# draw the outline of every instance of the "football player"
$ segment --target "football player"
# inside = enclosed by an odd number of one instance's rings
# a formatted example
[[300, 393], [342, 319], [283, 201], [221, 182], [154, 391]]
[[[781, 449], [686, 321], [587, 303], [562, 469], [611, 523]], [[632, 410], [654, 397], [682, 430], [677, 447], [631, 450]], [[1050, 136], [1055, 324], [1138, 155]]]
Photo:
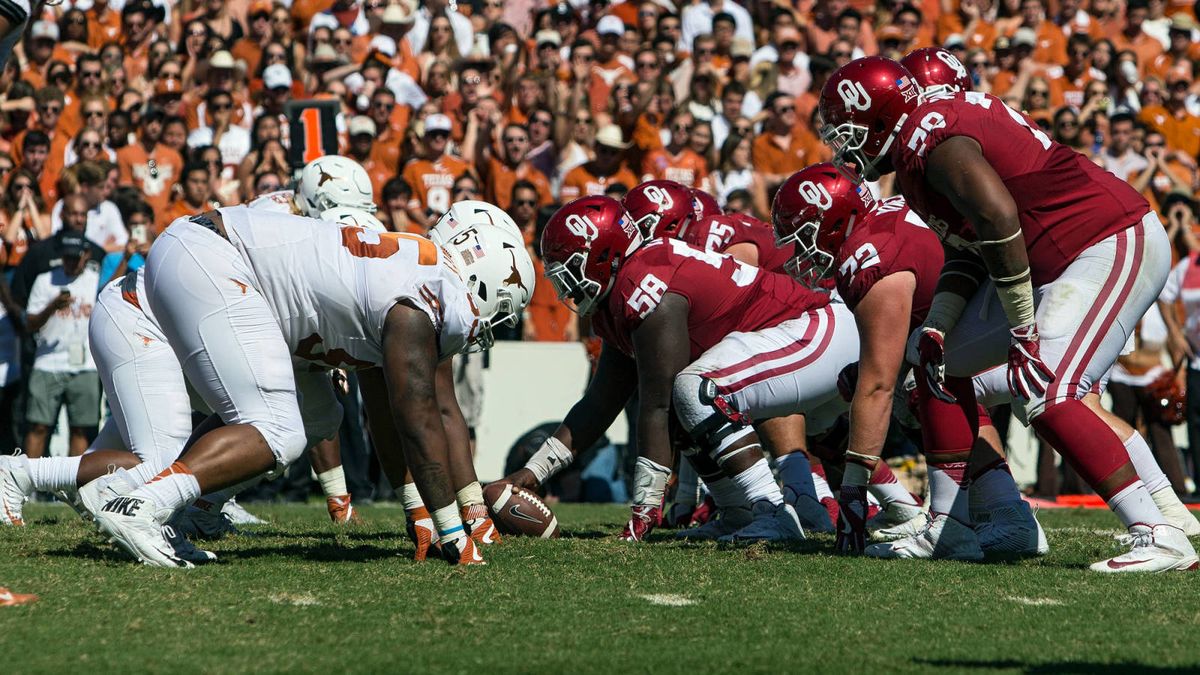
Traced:
[[446, 436], [435, 384], [437, 363], [463, 350], [489, 346], [492, 324], [514, 321], [528, 300], [534, 283], [532, 263], [523, 245], [497, 228], [465, 232], [444, 249], [419, 236], [377, 232], [234, 206], [175, 221], [152, 250], [145, 268], [145, 298], [191, 386], [224, 423], [199, 433], [178, 460], [136, 490], [120, 490], [97, 513], [98, 526], [122, 548], [147, 565], [185, 567], [162, 538], [160, 525], [202, 494], [232, 488], [271, 469], [285, 466], [307, 447], [297, 396], [297, 373], [340, 368], [360, 370], [363, 396], [378, 451], [393, 463], [400, 450], [431, 513], [446, 561], [463, 564], [482, 563], [482, 557], [465, 531], [448, 477]]
[[[889, 59], [868, 56], [843, 66], [824, 84], [819, 103], [823, 138], [835, 151], [835, 162], [854, 165], [867, 180], [896, 171], [896, 184], [912, 209], [936, 231], [950, 252], [925, 322], [911, 337], [907, 356], [928, 394], [948, 403], [975, 396], [971, 389], [947, 389], [946, 374], [965, 378], [1007, 361], [1008, 386], [1035, 430], [1055, 446], [1128, 527], [1133, 550], [1091, 566], [1101, 572], [1160, 571], [1196, 568], [1200, 563], [1184, 532], [1167, 521], [1133, 468], [1121, 439], [1081, 399], [1102, 379], [1164, 284], [1171, 251], [1158, 218], [1135, 190], [1069, 148], [1056, 143], [1029, 120], [990, 95], [968, 92], [931, 97], [924, 102], [909, 70]], [[975, 406], [960, 405], [968, 428], [978, 427]], [[872, 464], [873, 451], [863, 447], [864, 464]]]
[[[1084, 403], [1104, 420], [1122, 441], [1139, 476], [1145, 484], [1156, 504], [1169, 522], [1181, 528], [1189, 536], [1200, 536], [1200, 521], [1182, 504], [1143, 436], [1121, 418], [1104, 409], [1101, 403], [1099, 390], [1095, 387], [1082, 398]], [[941, 48], [932, 47], [915, 50], [901, 60], [901, 65], [910, 71], [925, 97], [972, 91], [972, 82], [965, 68], [953, 54]], [[1000, 388], [986, 385], [989, 381], [1000, 378], [1002, 373], [987, 371], [975, 378], [977, 398], [986, 397], [991, 405], [1007, 403]]]
[[[835, 279], [839, 294], [854, 311], [860, 339], [860, 359], [854, 372], [849, 441], [842, 484], [838, 547], [843, 550], [861, 551], [865, 545], [865, 514], [854, 510], [866, 502], [859, 497], [882, 462], [862, 461], [861, 455], [877, 456], [884, 443], [892, 417], [896, 384], [902, 375], [907, 334], [922, 324], [944, 261], [940, 241], [899, 196], [876, 202], [867, 191], [826, 163], [803, 169], [784, 182], [776, 196], [772, 214], [780, 243], [794, 246], [794, 257], [789, 267], [801, 283], [818, 288], [827, 279]], [[1044, 540], [1028, 506], [1022, 500], [1000, 451], [999, 437], [981, 409], [978, 429], [943, 424], [939, 415], [944, 402], [920, 396], [917, 408], [929, 468], [931, 493], [930, 518], [911, 537], [903, 538], [883, 529], [876, 538], [894, 538], [900, 541], [865, 548], [868, 554], [883, 557], [924, 557], [977, 560], [987, 551], [1020, 554], [1043, 553]], [[956, 475], [970, 470], [970, 486], [991, 514], [986, 527], [973, 529], [968, 500], [958, 487], [961, 482], [946, 482], [946, 474]], [[896, 326], [908, 324], [909, 330], [897, 331]]]

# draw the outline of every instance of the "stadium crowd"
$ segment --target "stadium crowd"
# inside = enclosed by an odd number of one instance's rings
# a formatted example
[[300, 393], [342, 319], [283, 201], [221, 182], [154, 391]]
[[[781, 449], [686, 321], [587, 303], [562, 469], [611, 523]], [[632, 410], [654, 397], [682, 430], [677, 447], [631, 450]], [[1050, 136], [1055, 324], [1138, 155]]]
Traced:
[[[336, 100], [340, 151], [366, 167], [378, 199], [378, 217], [393, 230], [423, 234], [455, 201], [482, 198], [505, 209], [523, 230], [531, 252], [556, 205], [584, 195], [620, 196], [643, 180], [662, 178], [710, 192], [724, 208], [769, 220], [774, 191], [790, 174], [831, 156], [816, 134], [817, 101], [822, 85], [837, 68], [862, 55], [902, 56], [915, 48], [941, 45], [965, 64], [977, 91], [992, 93], [1035, 119], [1048, 133], [1132, 184], [1157, 208], [1181, 259], [1200, 248], [1196, 233], [1200, 108], [1194, 74], [1200, 55], [1197, 6], [1172, 0], [925, 0], [918, 3], [859, 0], [701, 0], [684, 6], [661, 0], [547, 3], [543, 0], [291, 0], [154, 0], [68, 0], [40, 7], [0, 81], [0, 260], [5, 272], [0, 290], [0, 452], [20, 446], [37, 458], [65, 403], [72, 454], [84, 451], [98, 421], [100, 384], [85, 343], [88, 316], [99, 286], [139, 265], [156, 235], [176, 218], [247, 201], [287, 186], [291, 179], [289, 100]], [[1116, 411], [1131, 421], [1139, 418], [1177, 492], [1186, 494], [1188, 467], [1200, 484], [1200, 361], [1194, 349], [1200, 316], [1184, 316], [1177, 304], [1200, 280], [1184, 274], [1139, 332], [1138, 350], [1121, 360], [1110, 386]], [[586, 339], [589, 329], [558, 300], [550, 284], [539, 285], [520, 325], [500, 338], [553, 341]], [[1191, 392], [1186, 410], [1191, 458], [1181, 462], [1161, 400], [1171, 389]], [[1053, 455], [1044, 451], [1037, 492], [1052, 495], [1059, 490]], [[1181, 369], [1164, 366], [1164, 349]]]

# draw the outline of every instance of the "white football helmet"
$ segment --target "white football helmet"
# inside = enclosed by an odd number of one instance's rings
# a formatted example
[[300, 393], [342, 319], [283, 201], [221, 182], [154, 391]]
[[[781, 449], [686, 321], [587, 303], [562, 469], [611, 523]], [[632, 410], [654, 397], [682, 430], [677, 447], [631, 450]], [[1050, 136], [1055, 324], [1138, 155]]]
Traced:
[[495, 226], [509, 233], [519, 241], [524, 242], [523, 233], [512, 218], [503, 210], [496, 206], [486, 202], [475, 200], [466, 200], [455, 203], [434, 225], [428, 233], [428, 238], [438, 245], [443, 246], [459, 231], [465, 228], [477, 226]]
[[449, 254], [452, 263], [459, 271], [471, 294], [480, 319], [479, 329], [474, 339], [465, 351], [472, 352], [490, 348], [494, 342], [492, 327], [501, 324], [514, 325], [532, 297], [536, 281], [534, 266], [522, 238], [501, 227], [461, 227], [441, 247]]
[[325, 211], [320, 214], [320, 219], [325, 221], [334, 222], [346, 226], [357, 226], [369, 231], [380, 232], [386, 232], [388, 228], [377, 218], [371, 214], [359, 209], [348, 207], [336, 207]]
[[373, 189], [369, 176], [363, 167], [353, 160], [342, 156], [328, 155], [309, 162], [302, 170], [296, 186], [294, 200], [302, 215], [317, 218], [324, 211], [340, 206], [350, 207], [371, 213], [376, 211]]

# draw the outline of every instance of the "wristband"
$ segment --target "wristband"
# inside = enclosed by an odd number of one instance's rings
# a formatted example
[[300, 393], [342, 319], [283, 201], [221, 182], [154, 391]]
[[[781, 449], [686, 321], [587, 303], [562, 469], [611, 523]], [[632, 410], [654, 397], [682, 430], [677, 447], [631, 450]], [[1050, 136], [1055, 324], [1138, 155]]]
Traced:
[[998, 297], [1011, 327], [1021, 327], [1033, 324], [1036, 320], [1033, 290], [1030, 280], [1030, 273], [1027, 269], [1021, 273], [1012, 277], [994, 278]]
[[570, 464], [574, 457], [569, 448], [552, 435], [544, 441], [538, 451], [527, 461], [525, 468], [531, 471], [539, 483], [543, 483], [558, 473], [561, 469]]
[[950, 331], [957, 323], [966, 307], [967, 300], [957, 293], [943, 291], [935, 294], [924, 322], [925, 326], [938, 330], [944, 335]]

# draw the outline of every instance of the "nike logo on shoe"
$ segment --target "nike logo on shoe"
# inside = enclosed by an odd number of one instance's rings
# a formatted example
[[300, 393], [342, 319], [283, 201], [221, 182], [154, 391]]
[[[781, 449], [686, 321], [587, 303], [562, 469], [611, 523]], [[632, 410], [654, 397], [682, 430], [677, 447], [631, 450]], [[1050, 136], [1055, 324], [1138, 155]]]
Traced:
[[1116, 570], [1135, 565], [1139, 565], [1151, 562], [1150, 560], [1139, 560], [1123, 562], [1119, 562], [1114, 559], [1107, 560], [1107, 564], [1108, 568]]
[[125, 496], [115, 498], [107, 503], [102, 507], [101, 511], [131, 517], [136, 515], [144, 503], [143, 499]]

